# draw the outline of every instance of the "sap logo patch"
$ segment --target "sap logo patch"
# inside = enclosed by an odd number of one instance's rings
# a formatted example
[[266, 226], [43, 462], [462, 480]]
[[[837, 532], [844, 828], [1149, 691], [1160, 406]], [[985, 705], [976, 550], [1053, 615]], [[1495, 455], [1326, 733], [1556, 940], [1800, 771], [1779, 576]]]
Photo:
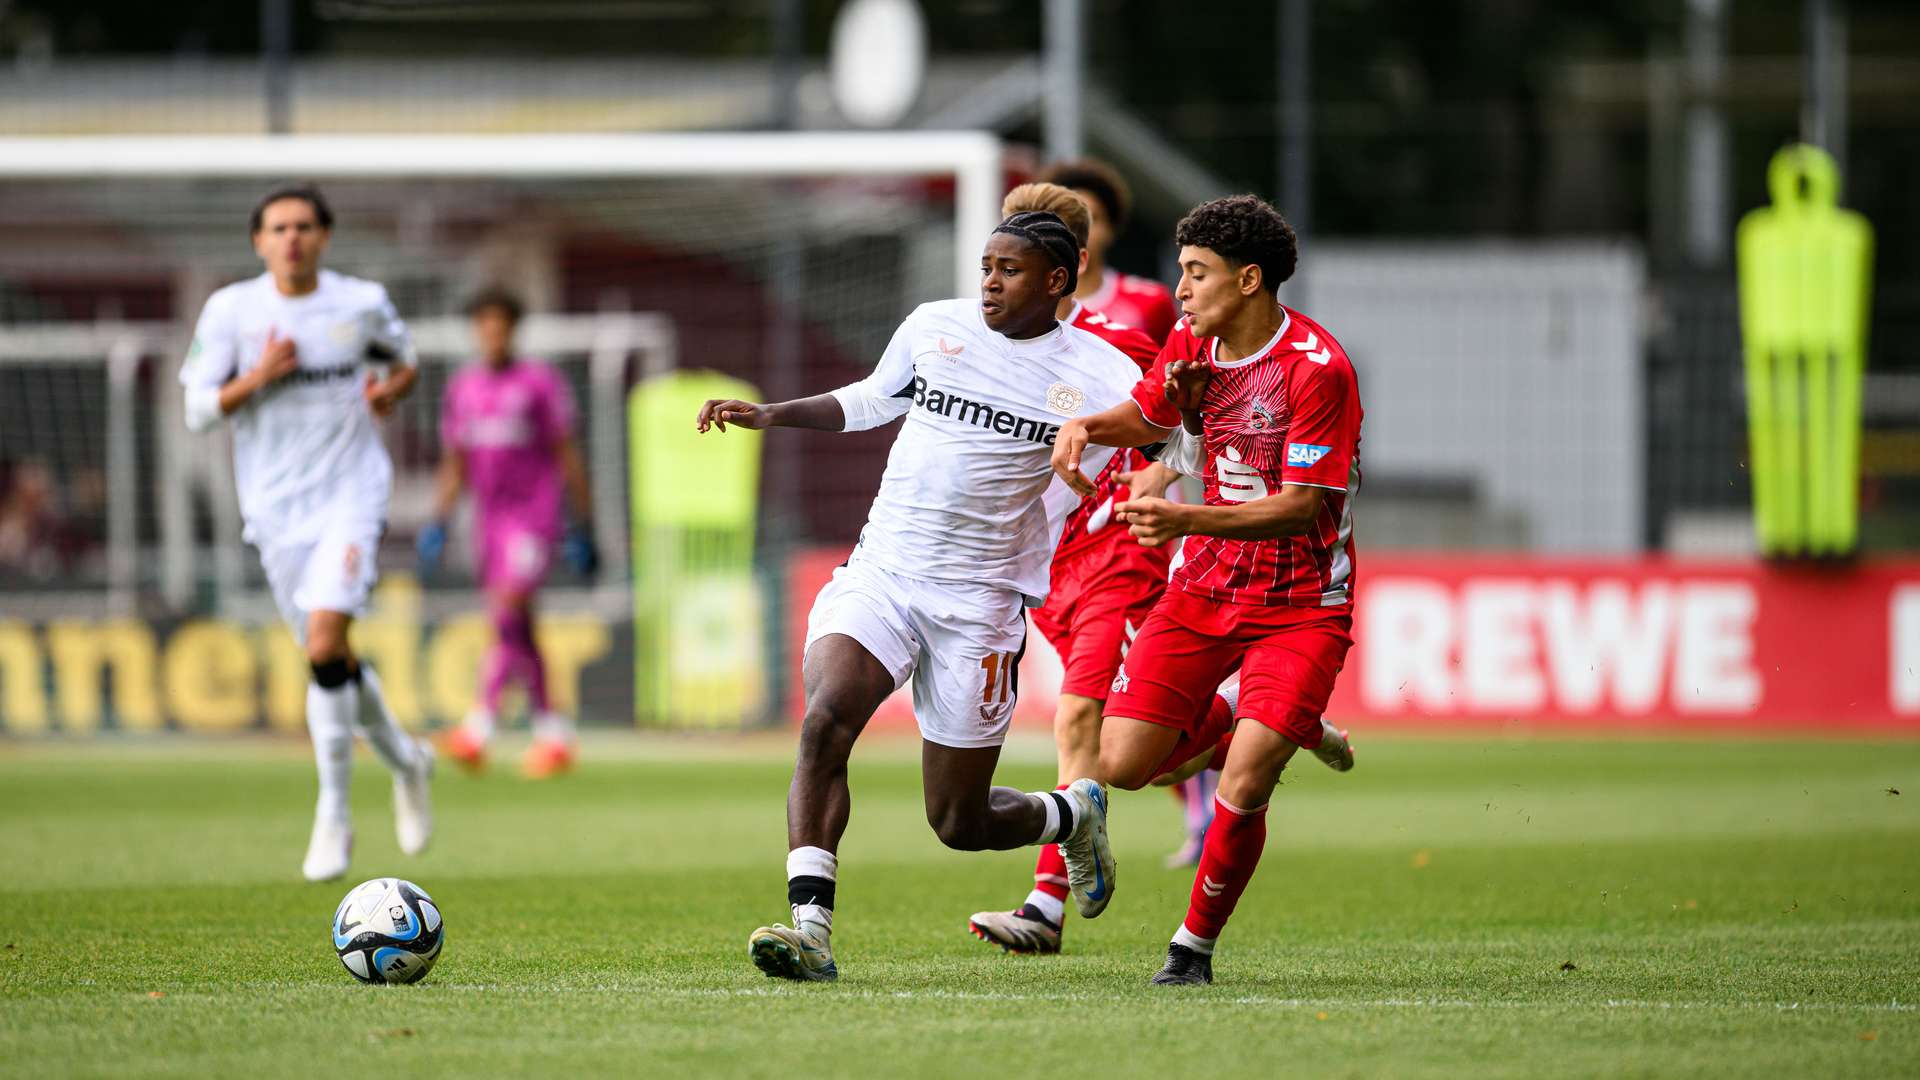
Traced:
[[1291, 467], [1311, 467], [1331, 451], [1331, 446], [1311, 444], [1289, 443], [1286, 458], [1286, 464]]

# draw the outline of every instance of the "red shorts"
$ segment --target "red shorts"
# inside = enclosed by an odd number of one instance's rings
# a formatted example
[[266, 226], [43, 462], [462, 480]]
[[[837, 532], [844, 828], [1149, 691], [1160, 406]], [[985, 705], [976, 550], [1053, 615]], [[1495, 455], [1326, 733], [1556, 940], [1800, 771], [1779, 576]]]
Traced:
[[1321, 742], [1321, 718], [1351, 642], [1352, 605], [1327, 608], [1234, 604], [1206, 600], [1177, 589], [1168, 590], [1135, 640], [1106, 703], [1105, 715], [1139, 719], [1191, 733], [1206, 714], [1219, 683], [1237, 667], [1241, 673], [1238, 718], [1254, 719], [1309, 750]]
[[1059, 692], [1105, 701], [1115, 675], [1133, 637], [1142, 628], [1166, 586], [1165, 561], [1142, 560], [1125, 553], [1115, 556], [1096, 548], [1086, 557], [1054, 563], [1048, 603], [1032, 613], [1035, 625], [1060, 654], [1065, 671]]

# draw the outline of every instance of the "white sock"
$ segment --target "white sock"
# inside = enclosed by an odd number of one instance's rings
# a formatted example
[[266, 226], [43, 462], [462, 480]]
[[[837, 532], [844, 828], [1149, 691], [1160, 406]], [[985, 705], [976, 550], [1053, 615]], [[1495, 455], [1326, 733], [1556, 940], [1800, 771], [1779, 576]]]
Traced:
[[532, 732], [535, 740], [543, 742], [556, 742], [572, 745], [575, 738], [575, 729], [570, 717], [556, 711], [548, 710], [536, 713], [531, 722]]
[[466, 715], [462, 726], [476, 741], [484, 745], [489, 742], [495, 734], [497, 719], [493, 711], [477, 705]]
[[1178, 944], [1204, 955], [1213, 955], [1216, 939], [1203, 938], [1190, 932], [1183, 923], [1171, 939], [1173, 943]]
[[[833, 891], [837, 878], [837, 855], [819, 847], [801, 847], [790, 850], [787, 861], [787, 876], [789, 884], [789, 900], [793, 915], [795, 929], [824, 939], [831, 934], [833, 907]], [[824, 882], [824, 896], [820, 893]]]
[[1039, 800], [1045, 811], [1045, 821], [1039, 836], [1029, 842], [1028, 847], [1062, 842], [1073, 832], [1076, 824], [1074, 802], [1063, 790], [1050, 791], [1026, 793], [1032, 798]]
[[1038, 911], [1053, 926], [1058, 927], [1063, 924], [1064, 914], [1064, 900], [1036, 889], [1029, 894], [1026, 903]]
[[1240, 674], [1236, 672], [1217, 688], [1216, 694], [1227, 702], [1229, 712], [1237, 720], [1238, 704], [1241, 692]]
[[418, 748], [413, 740], [394, 721], [385, 701], [380, 681], [372, 668], [363, 665], [360, 670], [357, 718], [361, 731], [379, 758], [395, 773], [416, 769]]
[[355, 705], [351, 684], [329, 690], [310, 682], [307, 691], [306, 718], [314, 750], [319, 783], [316, 817], [346, 824], [350, 822], [349, 799], [353, 746], [351, 718]]

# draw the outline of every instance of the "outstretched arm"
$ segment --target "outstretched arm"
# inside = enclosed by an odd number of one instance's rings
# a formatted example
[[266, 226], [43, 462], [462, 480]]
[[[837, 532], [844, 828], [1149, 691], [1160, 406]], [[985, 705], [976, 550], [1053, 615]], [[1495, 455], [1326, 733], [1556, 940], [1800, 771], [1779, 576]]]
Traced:
[[703, 404], [697, 419], [697, 430], [703, 433], [713, 426], [724, 432], [729, 423], [751, 430], [762, 430], [769, 427], [786, 427], [828, 431], [840, 431], [846, 428], [846, 418], [840, 401], [831, 393], [779, 403], [758, 404], [732, 399], [712, 399]]

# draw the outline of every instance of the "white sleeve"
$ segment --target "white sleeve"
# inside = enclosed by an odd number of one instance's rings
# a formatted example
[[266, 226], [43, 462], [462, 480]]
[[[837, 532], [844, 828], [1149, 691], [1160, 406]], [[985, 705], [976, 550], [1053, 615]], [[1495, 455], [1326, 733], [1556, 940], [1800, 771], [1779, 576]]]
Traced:
[[1172, 429], [1157, 459], [1159, 463], [1174, 471], [1203, 481], [1205, 471], [1200, 439], [1191, 435], [1182, 426]]
[[861, 431], [881, 426], [903, 416], [911, 406], [915, 390], [915, 377], [909, 328], [916, 321], [910, 316], [896, 330], [875, 370], [864, 379], [831, 391], [831, 395], [839, 401], [845, 418], [843, 431]]
[[189, 430], [197, 433], [206, 431], [218, 425], [224, 418], [219, 405], [220, 389], [239, 372], [238, 342], [226, 316], [226, 306], [217, 295], [208, 301], [196, 326], [195, 335], [182, 366], [179, 378], [184, 390], [184, 420]]
[[371, 323], [368, 360], [377, 363], [399, 363], [410, 367], [418, 364], [417, 355], [408, 330], [384, 287], [378, 287], [378, 302], [367, 316]]

